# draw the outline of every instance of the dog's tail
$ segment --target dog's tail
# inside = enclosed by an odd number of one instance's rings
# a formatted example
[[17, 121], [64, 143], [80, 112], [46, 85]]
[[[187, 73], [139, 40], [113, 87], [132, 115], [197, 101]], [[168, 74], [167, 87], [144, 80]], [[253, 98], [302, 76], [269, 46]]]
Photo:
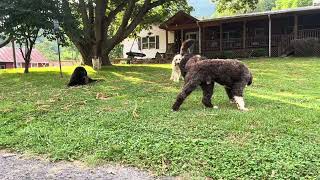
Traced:
[[189, 39], [183, 42], [181, 47], [180, 52], [181, 55], [188, 54], [193, 53], [188, 51], [191, 51], [191, 47], [194, 45], [195, 41], [196, 40], [190, 39]]
[[250, 76], [248, 82], [248, 84], [246, 85], [250, 86], [253, 82], [253, 77], [250, 71]]

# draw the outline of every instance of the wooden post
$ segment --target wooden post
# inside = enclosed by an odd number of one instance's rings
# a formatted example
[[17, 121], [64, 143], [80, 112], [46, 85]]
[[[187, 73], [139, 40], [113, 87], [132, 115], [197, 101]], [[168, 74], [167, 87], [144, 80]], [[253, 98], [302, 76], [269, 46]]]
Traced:
[[181, 29], [181, 45], [183, 43], [184, 39], [184, 31], [185, 30]]
[[223, 29], [222, 25], [223, 25], [221, 22], [220, 27], [220, 50], [222, 53], [223, 49]]
[[202, 50], [202, 30], [200, 24], [199, 26], [199, 54], [201, 54]]
[[294, 39], [298, 39], [298, 15], [294, 15]]
[[168, 52], [168, 30], [166, 30], [166, 52]]
[[15, 44], [15, 40], [13, 38], [11, 42], [12, 42], [13, 59], [14, 63], [14, 68], [17, 68], [16, 54]]
[[271, 15], [267, 16], [269, 17], [269, 57], [273, 56], [272, 55], [272, 24]]
[[247, 28], [246, 27], [247, 21], [244, 21], [243, 24], [243, 49], [247, 48], [246, 47], [246, 30]]

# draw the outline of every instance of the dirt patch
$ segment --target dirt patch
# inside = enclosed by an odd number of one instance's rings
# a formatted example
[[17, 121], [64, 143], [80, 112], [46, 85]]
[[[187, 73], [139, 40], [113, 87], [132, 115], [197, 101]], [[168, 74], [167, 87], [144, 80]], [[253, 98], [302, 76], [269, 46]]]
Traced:
[[159, 178], [154, 176], [149, 173], [139, 170], [135, 168], [119, 166], [106, 165], [98, 167], [92, 168], [88, 167], [83, 164], [79, 162], [60, 162], [54, 163], [47, 160], [41, 158], [31, 157], [24, 155], [17, 154], [5, 151], [0, 151], [0, 179], [60, 179], [58, 180], [65, 179], [87, 179], [96, 179], [119, 180], [123, 180], [127, 179], [134, 180], [142, 180], [165, 179], [175, 179], [173, 178]]

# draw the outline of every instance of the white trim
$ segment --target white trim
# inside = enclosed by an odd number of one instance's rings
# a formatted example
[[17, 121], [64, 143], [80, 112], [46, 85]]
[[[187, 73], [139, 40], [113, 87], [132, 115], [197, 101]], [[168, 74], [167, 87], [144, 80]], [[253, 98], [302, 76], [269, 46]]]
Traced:
[[[146, 50], [157, 49], [157, 42], [158, 44], [157, 40], [157, 36], [159, 35], [156, 35], [154, 36], [140, 37], [141, 41], [141, 48], [142, 50]], [[154, 38], [154, 42], [150, 42], [151, 37], [152, 38]], [[154, 44], [154, 47], [150, 47], [150, 44]], [[143, 39], [146, 39], [147, 41], [148, 42], [143, 42]], [[143, 45], [147, 45], [146, 49], [145, 47], [144, 49]], [[159, 40], [160, 42], [160, 37]]]
[[186, 39], [191, 39], [190, 37], [191, 35], [195, 35], [196, 37], [196, 39], [192, 39], [197, 41], [199, 40], [199, 32], [188, 32], [186, 33], [185, 34], [185, 39], [188, 40]]
[[269, 57], [273, 56], [272, 55], [272, 22], [271, 15], [268, 15], [269, 19]]

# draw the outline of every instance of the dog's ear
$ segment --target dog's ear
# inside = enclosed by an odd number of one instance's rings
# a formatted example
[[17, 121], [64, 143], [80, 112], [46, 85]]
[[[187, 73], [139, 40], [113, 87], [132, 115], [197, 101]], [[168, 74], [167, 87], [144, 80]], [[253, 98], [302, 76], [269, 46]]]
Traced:
[[183, 42], [180, 50], [180, 54], [183, 55], [188, 54], [192, 54], [193, 52], [193, 48], [195, 41], [196, 40], [190, 39], [187, 40]]

